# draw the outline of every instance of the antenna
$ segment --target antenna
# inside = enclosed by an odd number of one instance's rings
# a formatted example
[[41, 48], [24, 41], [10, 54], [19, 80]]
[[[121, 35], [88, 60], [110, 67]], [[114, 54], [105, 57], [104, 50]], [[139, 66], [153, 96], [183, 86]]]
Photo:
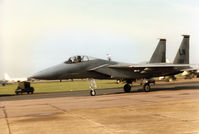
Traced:
[[108, 61], [111, 61], [111, 55], [110, 54], [106, 54]]

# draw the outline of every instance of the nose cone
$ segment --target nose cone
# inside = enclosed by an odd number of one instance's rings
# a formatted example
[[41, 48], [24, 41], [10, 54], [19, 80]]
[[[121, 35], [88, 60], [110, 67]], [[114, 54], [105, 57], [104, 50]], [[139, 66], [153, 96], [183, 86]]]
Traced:
[[43, 70], [45, 71], [41, 71], [37, 73], [30, 77], [36, 79], [40, 79], [43, 80], [41, 79], [46, 80], [54, 78], [53, 77], [53, 76], [50, 72]]
[[35, 74], [32, 76], [31, 77], [31, 78], [38, 79], [46, 79], [48, 77], [47, 73], [46, 73], [42, 71], [40, 72], [39, 72]]
[[52, 80], [59, 79], [60, 75], [60, 74], [64, 72], [64, 67], [61, 63], [61, 65], [54, 66], [44, 70], [37, 73], [30, 77], [32, 78], [44, 80]]

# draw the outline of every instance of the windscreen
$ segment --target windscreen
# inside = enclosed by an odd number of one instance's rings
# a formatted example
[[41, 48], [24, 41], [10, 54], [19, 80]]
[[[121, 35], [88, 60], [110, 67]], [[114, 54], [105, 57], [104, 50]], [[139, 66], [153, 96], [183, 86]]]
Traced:
[[79, 55], [71, 57], [65, 62], [64, 63], [70, 64], [77, 63], [84, 62], [95, 59], [93, 58], [91, 58], [87, 56], [82, 56]]

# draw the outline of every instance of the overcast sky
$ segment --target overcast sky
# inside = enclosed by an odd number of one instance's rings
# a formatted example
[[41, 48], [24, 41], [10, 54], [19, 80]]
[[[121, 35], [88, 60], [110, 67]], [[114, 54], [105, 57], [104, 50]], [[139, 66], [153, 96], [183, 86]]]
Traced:
[[106, 54], [111, 54], [113, 60], [127, 62], [136, 63], [149, 60], [158, 42], [158, 38], [167, 38], [167, 57], [172, 63], [182, 39], [182, 34], [190, 34], [190, 62], [199, 65], [199, 1], [195, 0], [167, 0], [83, 0], [0, 0], [0, 61], [0, 78], [2, 78], [4, 73], [8, 73], [12, 77], [25, 77], [50, 66], [63, 62], [71, 56], [79, 54], [102, 58], [106, 59]]

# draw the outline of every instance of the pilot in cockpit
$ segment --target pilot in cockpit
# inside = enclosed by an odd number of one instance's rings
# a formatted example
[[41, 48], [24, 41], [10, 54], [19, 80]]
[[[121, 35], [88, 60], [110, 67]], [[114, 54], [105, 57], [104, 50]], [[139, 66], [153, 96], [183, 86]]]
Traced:
[[77, 56], [77, 62], [81, 62], [81, 56]]
[[70, 57], [67, 63], [72, 63], [73, 61], [71, 59]]
[[83, 56], [77, 55], [79, 56], [70, 57], [65, 63], [71, 64], [74, 63], [78, 63], [82, 62], [89, 61], [89, 60], [88, 56]]

